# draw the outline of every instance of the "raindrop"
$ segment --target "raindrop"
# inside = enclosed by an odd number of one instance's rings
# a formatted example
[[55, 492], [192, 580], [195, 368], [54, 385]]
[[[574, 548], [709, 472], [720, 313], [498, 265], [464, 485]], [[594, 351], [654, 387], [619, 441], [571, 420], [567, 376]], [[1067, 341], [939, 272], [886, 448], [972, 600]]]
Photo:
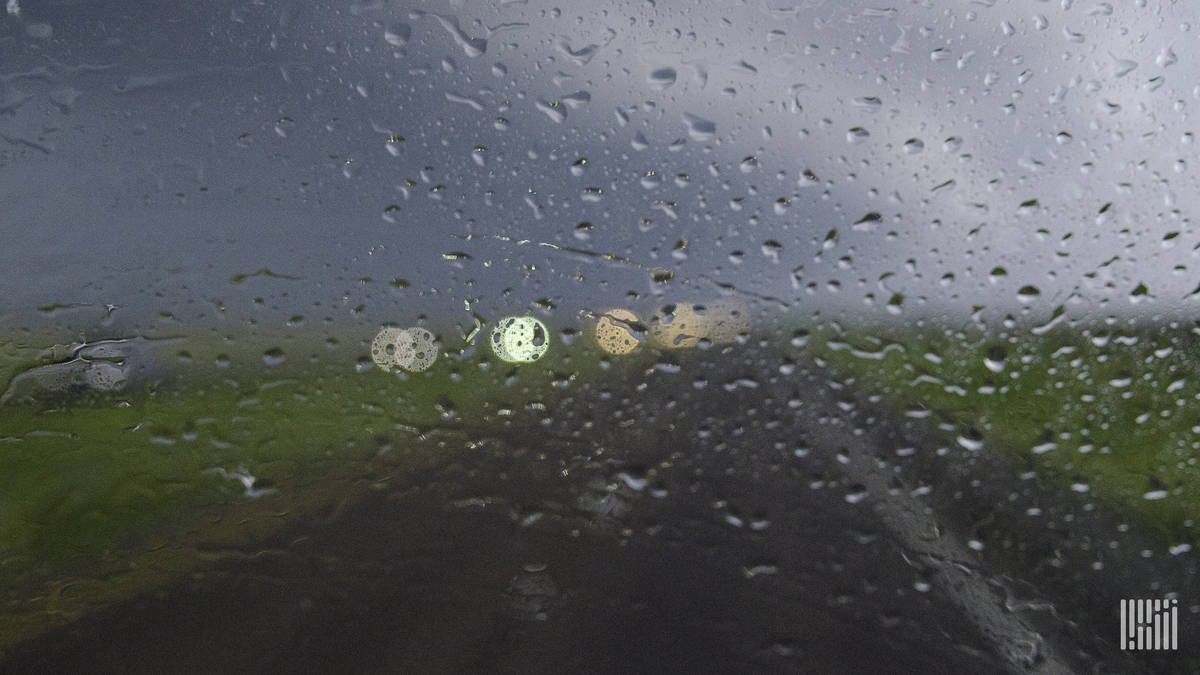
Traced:
[[683, 121], [687, 129], [689, 135], [694, 141], [701, 142], [712, 140], [716, 134], [716, 123], [686, 112], [683, 116]]
[[558, 101], [550, 102], [540, 98], [535, 104], [536, 108], [546, 114], [550, 119], [556, 123], [562, 123], [566, 118], [567, 114], [566, 107]]
[[578, 91], [560, 98], [560, 101], [570, 108], [575, 109], [579, 108], [591, 102], [591, 94], [586, 91]]
[[996, 345], [989, 349], [985, 358], [984, 363], [988, 370], [994, 373], [1002, 372], [1005, 368], [1005, 365], [1007, 353], [1004, 347]]
[[924, 150], [925, 146], [924, 142], [917, 138], [910, 138], [904, 142], [903, 147], [904, 152], [908, 154], [919, 154]]
[[976, 430], [972, 429], [968, 430], [956, 438], [956, 442], [964, 448], [970, 451], [980, 451], [984, 446], [982, 439]]
[[674, 272], [671, 270], [663, 268], [657, 268], [651, 271], [651, 278], [654, 283], [664, 284], [674, 279]]
[[854, 98], [852, 102], [854, 106], [871, 111], [879, 110], [882, 106], [882, 102], [880, 98], [872, 96]]
[[853, 223], [853, 229], [861, 231], [871, 231], [873, 225], [877, 223], [882, 222], [883, 218], [881, 213], [872, 211], [864, 215], [860, 220]]
[[651, 72], [648, 77], [648, 83], [652, 89], [661, 91], [671, 86], [676, 82], [677, 74], [676, 70], [672, 68], [660, 68]]
[[768, 240], [762, 243], [762, 251], [765, 256], [775, 262], [778, 262], [783, 250], [783, 244], [775, 240]]
[[412, 31], [411, 26], [405, 23], [394, 23], [388, 25], [385, 29], [384, 34], [384, 38], [387, 43], [397, 47], [404, 47], [408, 42], [411, 36]]
[[285, 116], [278, 119], [274, 127], [276, 133], [281, 137], [286, 138], [295, 126], [294, 120], [291, 117]]
[[1138, 63], [1132, 60], [1119, 58], [1110, 54], [1113, 61], [1111, 68], [1111, 73], [1113, 77], [1120, 78], [1130, 73], [1138, 67]]
[[487, 48], [487, 40], [483, 38], [472, 38], [459, 27], [458, 19], [454, 17], [445, 17], [435, 14], [431, 14], [453, 38], [455, 42], [469, 58], [475, 58], [485, 53]]

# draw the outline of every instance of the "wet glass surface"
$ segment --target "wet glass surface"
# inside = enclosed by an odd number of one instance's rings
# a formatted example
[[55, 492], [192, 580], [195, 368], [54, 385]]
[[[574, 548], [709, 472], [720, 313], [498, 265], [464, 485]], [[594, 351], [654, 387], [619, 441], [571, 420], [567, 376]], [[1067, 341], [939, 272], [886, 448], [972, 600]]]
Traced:
[[[536, 0], [180, 3], [7, 0], [0, 33], [0, 431], [0, 669], [13, 672], [1195, 672], [1200, 666], [1194, 520], [1200, 506], [1200, 358], [1191, 111], [1200, 95], [1189, 54], [1200, 13], [1182, 3], [948, 2], [543, 3]], [[1137, 597], [1177, 602], [1177, 650], [1122, 650], [1119, 602]]]

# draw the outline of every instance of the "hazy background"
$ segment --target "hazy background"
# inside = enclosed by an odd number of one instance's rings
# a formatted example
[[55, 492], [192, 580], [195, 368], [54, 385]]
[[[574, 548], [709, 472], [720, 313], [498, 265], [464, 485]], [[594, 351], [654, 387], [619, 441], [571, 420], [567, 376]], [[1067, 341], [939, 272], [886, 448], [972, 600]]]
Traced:
[[[947, 313], [1047, 317], [1060, 304], [1073, 316], [1136, 312], [1183, 317], [1193, 314], [1197, 237], [1186, 221], [1197, 196], [1191, 112], [1200, 94], [1192, 52], [1196, 28], [1184, 5], [1050, 2], [901, 3], [882, 9], [873, 2], [660, 3], [266, 2], [231, 3], [37, 2], [13, 2], [0, 25], [0, 267], [0, 321], [12, 328], [48, 321], [61, 330], [175, 330], [201, 319], [401, 321], [421, 313], [470, 322], [465, 304], [488, 319], [547, 298], [565, 321], [581, 307], [740, 293], [765, 309], [848, 311], [869, 318]], [[654, 267], [675, 272], [667, 285], [650, 281]]]

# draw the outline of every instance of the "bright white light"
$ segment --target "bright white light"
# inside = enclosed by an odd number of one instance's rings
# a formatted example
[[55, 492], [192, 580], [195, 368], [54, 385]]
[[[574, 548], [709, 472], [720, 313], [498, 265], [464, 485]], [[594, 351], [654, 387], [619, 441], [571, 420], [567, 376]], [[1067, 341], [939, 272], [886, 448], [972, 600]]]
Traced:
[[396, 367], [413, 372], [421, 372], [431, 367], [437, 358], [438, 352], [435, 336], [428, 330], [418, 327], [404, 329], [389, 327], [381, 330], [374, 339], [371, 346], [372, 361], [381, 369], [387, 372]]
[[549, 333], [545, 325], [534, 317], [523, 316], [521, 317], [507, 317], [501, 320], [491, 333], [491, 343], [494, 353], [505, 362], [528, 363], [538, 360], [545, 354], [549, 345]]

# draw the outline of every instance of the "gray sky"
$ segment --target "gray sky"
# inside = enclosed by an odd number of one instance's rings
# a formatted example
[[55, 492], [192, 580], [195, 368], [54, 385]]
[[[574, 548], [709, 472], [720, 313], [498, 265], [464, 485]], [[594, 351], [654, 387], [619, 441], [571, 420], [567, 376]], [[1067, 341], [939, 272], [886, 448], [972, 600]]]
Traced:
[[[1146, 9], [1093, 3], [935, 3], [876, 10], [871, 2], [719, 3], [723, 10], [682, 3], [539, 3], [250, 2], [232, 5], [26, 1], [0, 22], [0, 191], [5, 223], [2, 321], [19, 326], [36, 306], [82, 306], [53, 316], [64, 325], [87, 325], [112, 304], [130, 326], [180, 325], [217, 316], [404, 322], [419, 313], [467, 318], [464, 300], [485, 317], [508, 313], [549, 297], [566, 319], [582, 306], [626, 304], [631, 293], [683, 299], [713, 297], [720, 283], [797, 308], [847, 308], [868, 317], [885, 317], [893, 294], [903, 294], [902, 316], [986, 307], [989, 313], [1046, 315], [1064, 303], [1073, 315], [1142, 311], [1185, 317], [1194, 312], [1196, 236], [1185, 223], [1197, 197], [1190, 114], [1200, 95], [1187, 55], [1197, 29], [1180, 6]], [[649, 280], [654, 267], [669, 267], [677, 276], [664, 289]], [[1027, 285], [1041, 294], [1018, 299]]]

